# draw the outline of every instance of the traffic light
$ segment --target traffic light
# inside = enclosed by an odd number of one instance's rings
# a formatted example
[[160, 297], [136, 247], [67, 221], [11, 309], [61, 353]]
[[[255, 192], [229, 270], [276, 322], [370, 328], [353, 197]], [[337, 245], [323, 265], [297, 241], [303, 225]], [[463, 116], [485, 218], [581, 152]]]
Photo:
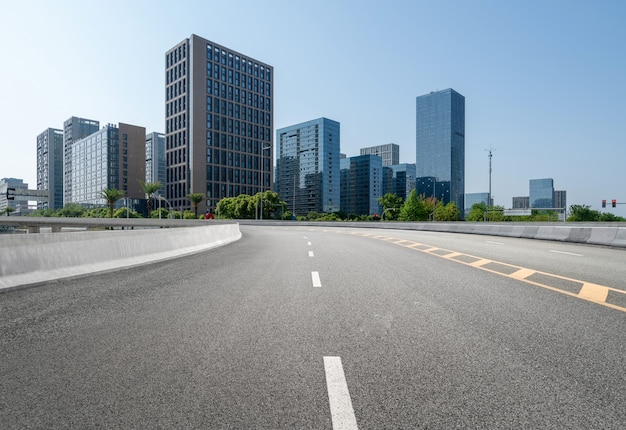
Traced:
[[616, 206], [616, 201], [614, 198], [612, 201], [612, 207], [615, 208]]
[[602, 208], [606, 208], [606, 200], [603, 199], [602, 202]]

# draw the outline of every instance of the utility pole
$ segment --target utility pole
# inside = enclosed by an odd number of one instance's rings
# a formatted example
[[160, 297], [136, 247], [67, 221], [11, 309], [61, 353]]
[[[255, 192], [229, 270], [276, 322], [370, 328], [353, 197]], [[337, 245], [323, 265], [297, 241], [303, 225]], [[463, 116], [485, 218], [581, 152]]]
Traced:
[[488, 199], [487, 206], [488, 208], [492, 206], [492, 158], [493, 154], [492, 153], [497, 149], [490, 147], [489, 149], [485, 149], [485, 151], [488, 151], [489, 165], [489, 184]]

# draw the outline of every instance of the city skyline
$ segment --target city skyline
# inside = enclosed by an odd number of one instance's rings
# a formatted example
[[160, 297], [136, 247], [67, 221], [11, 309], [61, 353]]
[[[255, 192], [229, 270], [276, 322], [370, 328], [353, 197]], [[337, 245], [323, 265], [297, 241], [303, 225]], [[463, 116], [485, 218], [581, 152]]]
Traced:
[[[455, 1], [436, 3], [319, 2], [319, 7], [311, 8], [281, 0], [252, 5], [241, 1], [207, 5], [202, 2], [109, 2], [85, 4], [70, 0], [56, 3], [36, 1], [0, 5], [0, 13], [8, 19], [0, 31], [4, 59], [0, 77], [5, 84], [0, 122], [0, 177], [17, 177], [36, 189], [36, 137], [48, 128], [62, 128], [64, 119], [74, 116], [91, 118], [103, 124], [119, 121], [145, 127], [147, 132], [165, 132], [163, 53], [193, 33], [272, 64], [275, 69], [275, 130], [318, 117], [331, 117], [342, 124], [341, 152], [354, 157], [360, 148], [392, 143], [400, 145], [400, 163], [415, 163], [414, 97], [451, 87], [466, 97], [466, 138], [465, 193], [486, 192], [489, 186], [487, 148], [493, 148], [493, 203], [510, 208], [512, 197], [526, 195], [529, 179], [550, 177], [568, 192], [568, 204], [586, 204], [601, 211], [626, 216], [626, 205], [601, 209], [601, 199], [626, 202], [626, 174], [621, 165], [626, 156], [624, 95], [625, 59], [618, 55], [626, 32], [621, 24], [626, 16], [626, 4], [611, 0], [599, 6], [581, 2], [505, 4], [487, 1], [478, 5]], [[302, 27], [324, 22], [324, 32], [302, 32]], [[124, 31], [107, 31], [106, 23], [115, 21]]]

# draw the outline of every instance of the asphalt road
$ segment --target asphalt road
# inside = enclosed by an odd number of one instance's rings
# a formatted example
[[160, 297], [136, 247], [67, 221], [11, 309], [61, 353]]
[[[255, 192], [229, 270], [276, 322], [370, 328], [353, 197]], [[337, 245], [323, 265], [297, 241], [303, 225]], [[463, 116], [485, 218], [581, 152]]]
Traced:
[[623, 429], [626, 418], [626, 251], [559, 243], [423, 232], [242, 226], [243, 239], [224, 247], [166, 262], [0, 294], [0, 428], [97, 428], [334, 429]]

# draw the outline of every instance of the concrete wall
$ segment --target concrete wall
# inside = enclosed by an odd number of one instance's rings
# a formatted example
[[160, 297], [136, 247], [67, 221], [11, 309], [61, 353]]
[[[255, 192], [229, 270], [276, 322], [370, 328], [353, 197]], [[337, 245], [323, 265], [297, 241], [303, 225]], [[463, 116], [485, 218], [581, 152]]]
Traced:
[[153, 229], [90, 231], [59, 233], [46, 233], [22, 235], [0, 235], [0, 292], [23, 286], [71, 277], [148, 263], [206, 250], [238, 240], [241, 236], [238, 224], [222, 224], [208, 226]]

